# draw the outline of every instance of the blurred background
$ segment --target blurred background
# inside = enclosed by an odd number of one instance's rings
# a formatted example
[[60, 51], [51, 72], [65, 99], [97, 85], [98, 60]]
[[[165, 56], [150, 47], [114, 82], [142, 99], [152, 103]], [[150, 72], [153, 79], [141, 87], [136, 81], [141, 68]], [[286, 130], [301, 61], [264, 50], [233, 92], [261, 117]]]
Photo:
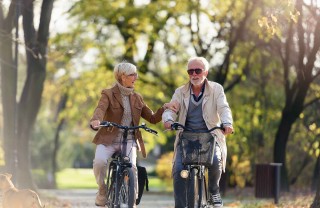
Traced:
[[[0, 135], [0, 159], [1, 171], [13, 173], [15, 182], [20, 187], [60, 188], [76, 186], [81, 181], [90, 183], [78, 185], [82, 187], [96, 188], [91, 169], [96, 145], [91, 142], [95, 133], [89, 127], [89, 121], [100, 96], [101, 90], [114, 84], [113, 65], [125, 60], [138, 66], [139, 76], [135, 89], [154, 111], [170, 100], [175, 88], [187, 82], [186, 63], [191, 56], [204, 56], [210, 63], [208, 79], [223, 85], [233, 113], [235, 133], [227, 138], [228, 154], [227, 169], [221, 181], [222, 192], [235, 187], [240, 189], [254, 186], [255, 164], [281, 163], [281, 191], [319, 189], [320, 153], [320, 2], [316, 0], [287, 0], [283, 1], [269, 0], [124, 0], [75, 0], [71, 1], [55, 0], [0, 0], [0, 68], [1, 72]], [[148, 154], [147, 160], [139, 158], [139, 163], [147, 168], [153, 184], [157, 189], [172, 190], [170, 175], [174, 136], [173, 132], [164, 132], [163, 124], [152, 125], [146, 122], [148, 126], [157, 130], [160, 136], [143, 134]], [[84, 176], [81, 180], [71, 182], [77, 177]]]

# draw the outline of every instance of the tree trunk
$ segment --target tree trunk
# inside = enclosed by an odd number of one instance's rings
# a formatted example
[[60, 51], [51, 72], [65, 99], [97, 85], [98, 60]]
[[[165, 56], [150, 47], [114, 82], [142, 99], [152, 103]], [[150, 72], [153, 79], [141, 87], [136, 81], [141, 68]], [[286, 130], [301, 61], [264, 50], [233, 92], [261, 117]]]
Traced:
[[21, 188], [35, 188], [31, 175], [29, 148], [29, 142], [32, 135], [33, 126], [34, 126], [41, 103], [41, 100], [46, 73], [46, 56], [49, 33], [49, 28], [53, 6], [53, 0], [42, 1], [39, 27], [38, 31], [35, 30], [34, 23], [34, 8], [33, 1], [24, 1], [22, 13], [23, 17], [23, 21], [24, 37], [26, 45], [27, 67], [27, 76], [18, 107], [18, 127], [19, 125], [18, 138], [19, 142], [18, 149], [18, 159], [19, 165], [18, 167], [19, 173], [24, 173], [18, 175], [18, 181]]
[[319, 208], [320, 206], [320, 181], [318, 178], [317, 189], [317, 190], [315, 198], [311, 206], [309, 207], [312, 208]]
[[53, 181], [51, 183], [52, 187], [55, 188], [56, 188], [56, 173], [58, 169], [57, 160], [57, 155], [60, 145], [60, 133], [62, 129], [65, 122], [65, 119], [62, 119], [59, 123], [57, 129], [55, 133], [54, 144], [53, 154], [52, 161], [52, 169]]
[[67, 101], [68, 99], [68, 90], [61, 98], [59, 103], [55, 117], [54, 121], [59, 123], [58, 124], [55, 134], [54, 141], [54, 146], [52, 158], [52, 173], [51, 173], [53, 176], [52, 186], [55, 187], [56, 187], [56, 172], [58, 171], [57, 156], [60, 145], [60, 133], [62, 130], [65, 123], [65, 118], [59, 119], [59, 116], [62, 111], [65, 110]]
[[16, 8], [15, 4], [12, 2], [10, 6], [6, 18], [3, 12], [4, 8], [0, 6], [0, 28], [2, 34], [0, 40], [0, 54], [1, 60], [0, 64], [1, 70], [1, 88], [3, 115], [3, 137], [4, 135], [3, 143], [4, 151], [5, 167], [5, 171], [11, 173], [13, 176], [13, 181], [17, 180], [16, 173], [17, 148], [16, 125], [17, 106], [16, 104], [17, 82], [17, 70], [14, 58], [18, 58], [13, 56], [13, 45], [17, 43], [13, 41], [12, 32], [14, 25], [14, 20]]
[[290, 133], [292, 126], [296, 120], [299, 116], [303, 109], [303, 100], [305, 99], [306, 93], [304, 91], [306, 87], [304, 84], [297, 89], [297, 96], [293, 99], [289, 99], [287, 98], [285, 107], [284, 108], [278, 129], [276, 134], [274, 146], [274, 163], [282, 163], [281, 172], [281, 191], [289, 191], [289, 182], [286, 164], [286, 148]]
[[317, 159], [314, 170], [312, 181], [311, 190], [314, 191], [317, 189], [317, 184], [319, 183], [320, 179], [320, 154], [317, 158]]
[[276, 163], [280, 163], [282, 164], [281, 169], [281, 190], [285, 191], [289, 191], [289, 189], [288, 176], [286, 166], [286, 147], [289, 135], [293, 122], [288, 123], [290, 122], [289, 121], [287, 114], [283, 113], [282, 115], [283, 115], [278, 128], [276, 135], [274, 147], [274, 162]]

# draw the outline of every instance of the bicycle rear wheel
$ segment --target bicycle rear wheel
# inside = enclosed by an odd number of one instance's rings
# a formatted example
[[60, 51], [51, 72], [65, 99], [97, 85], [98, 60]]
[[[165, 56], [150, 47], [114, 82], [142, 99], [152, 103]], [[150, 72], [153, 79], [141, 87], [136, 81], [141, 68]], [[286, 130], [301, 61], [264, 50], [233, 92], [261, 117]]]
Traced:
[[135, 188], [134, 181], [134, 176], [133, 172], [131, 168], [127, 167], [128, 168], [125, 168], [122, 174], [120, 181], [120, 185], [119, 200], [120, 208], [129, 208], [133, 207], [135, 200], [135, 195], [134, 186]]
[[190, 176], [188, 182], [188, 195], [187, 193], [188, 198], [187, 200], [188, 204], [188, 208], [198, 208], [200, 207], [199, 192], [199, 183], [198, 174], [197, 176], [198, 170], [195, 168], [193, 168], [190, 173]]

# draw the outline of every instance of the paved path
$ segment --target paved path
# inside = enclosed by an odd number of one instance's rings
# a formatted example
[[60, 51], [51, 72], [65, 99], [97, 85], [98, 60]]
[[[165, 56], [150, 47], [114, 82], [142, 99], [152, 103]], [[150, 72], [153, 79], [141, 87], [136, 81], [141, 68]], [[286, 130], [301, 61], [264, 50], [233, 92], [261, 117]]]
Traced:
[[[95, 197], [97, 191], [93, 189], [77, 189], [75, 190], [39, 190], [42, 196], [45, 196], [51, 198], [56, 198], [59, 200], [59, 204], [55, 205], [52, 201], [50, 202], [44, 202], [47, 208], [53, 208], [98, 208], [94, 204]], [[174, 199], [172, 193], [162, 193], [149, 191], [149, 192], [145, 191], [142, 197], [141, 203], [138, 206], [138, 208], [174, 208]], [[224, 198], [225, 208], [230, 207], [237, 207], [238, 202], [233, 199], [228, 198]]]
[[[61, 201], [63, 207], [86, 208], [98, 208], [94, 204], [95, 195], [96, 195], [97, 190], [88, 189], [84, 190], [40, 190], [39, 192], [43, 195], [50, 197], [55, 197]], [[174, 206], [173, 196], [169, 194], [161, 193], [144, 192], [141, 202], [138, 207], [139, 208], [173, 208]], [[57, 207], [49, 204], [48, 207]]]

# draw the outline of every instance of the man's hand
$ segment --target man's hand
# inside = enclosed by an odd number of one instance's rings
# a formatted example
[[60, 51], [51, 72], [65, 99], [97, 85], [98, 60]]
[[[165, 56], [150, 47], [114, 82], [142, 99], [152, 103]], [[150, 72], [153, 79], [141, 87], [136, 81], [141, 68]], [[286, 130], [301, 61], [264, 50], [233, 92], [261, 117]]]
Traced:
[[224, 135], [232, 134], [234, 130], [232, 125], [224, 125], [223, 128], [224, 126], [224, 131], [222, 131]]
[[100, 121], [98, 120], [94, 120], [90, 122], [90, 124], [91, 128], [96, 130], [99, 129]]
[[167, 129], [171, 129], [171, 124], [172, 126], [173, 122], [172, 120], [168, 120], [170, 121], [166, 121], [164, 124], [164, 127]]

